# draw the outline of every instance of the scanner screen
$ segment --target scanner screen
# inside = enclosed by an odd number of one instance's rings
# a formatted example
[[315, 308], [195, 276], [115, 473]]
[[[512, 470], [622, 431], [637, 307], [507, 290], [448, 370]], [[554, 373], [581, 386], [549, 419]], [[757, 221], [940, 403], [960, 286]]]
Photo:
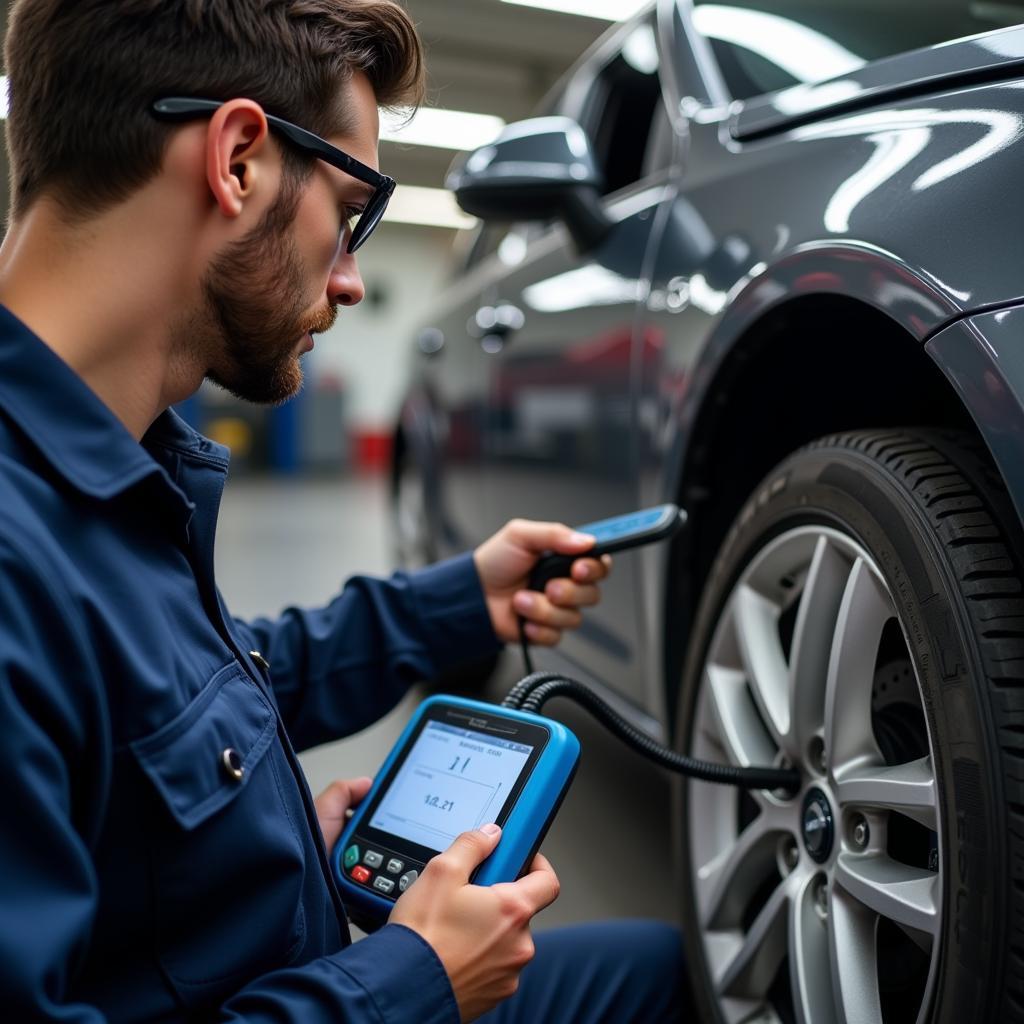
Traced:
[[532, 746], [430, 719], [419, 735], [389, 788], [380, 801], [369, 823], [371, 827], [438, 851], [446, 849], [458, 834], [495, 820], [518, 779], [533, 750]]

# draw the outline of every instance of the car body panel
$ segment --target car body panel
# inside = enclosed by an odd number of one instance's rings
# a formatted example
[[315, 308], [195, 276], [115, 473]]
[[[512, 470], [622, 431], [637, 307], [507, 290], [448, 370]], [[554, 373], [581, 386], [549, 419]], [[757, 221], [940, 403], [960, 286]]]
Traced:
[[976, 36], [871, 62], [848, 74], [819, 83], [801, 85], [747, 102], [730, 119], [730, 133], [739, 140], [785, 129], [808, 120], [835, 116], [840, 111], [878, 105], [897, 95], [932, 92], [974, 80], [1020, 75], [1024, 69], [1024, 28], [992, 31]]
[[1019, 516], [1024, 521], [1024, 372], [1024, 306], [1018, 305], [960, 320], [946, 327], [929, 340], [926, 349], [954, 385], [964, 404], [970, 411], [995, 460]]

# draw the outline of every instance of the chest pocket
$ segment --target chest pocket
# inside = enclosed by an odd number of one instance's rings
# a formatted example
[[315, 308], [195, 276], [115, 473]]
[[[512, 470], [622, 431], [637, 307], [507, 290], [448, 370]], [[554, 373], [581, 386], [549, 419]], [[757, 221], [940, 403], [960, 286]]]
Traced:
[[131, 744], [135, 758], [155, 790], [149, 829], [157, 918], [157, 950], [163, 968], [187, 1007], [206, 1005], [236, 989], [249, 978], [291, 962], [303, 947], [304, 927], [301, 898], [304, 869], [303, 850], [281, 781], [291, 779], [277, 736], [277, 718], [270, 702], [235, 663], [218, 672], [185, 710], [153, 734]]

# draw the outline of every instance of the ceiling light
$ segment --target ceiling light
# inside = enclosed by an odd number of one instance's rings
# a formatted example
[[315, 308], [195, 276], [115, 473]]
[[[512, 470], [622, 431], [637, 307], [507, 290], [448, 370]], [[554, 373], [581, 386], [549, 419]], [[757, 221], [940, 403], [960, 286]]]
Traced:
[[492, 143], [506, 123], [501, 118], [490, 115], [433, 108], [420, 108], [410, 120], [406, 111], [399, 111], [395, 113], [384, 112], [381, 119], [381, 139], [415, 145], [422, 145], [457, 150], [471, 150]]
[[449, 228], [469, 228], [477, 223], [476, 219], [467, 215], [458, 207], [452, 194], [444, 189], [404, 185], [398, 185], [390, 201], [383, 220], [390, 222]]
[[627, 19], [648, 5], [651, 0], [503, 0], [507, 3], [570, 14], [580, 15], [602, 20], [615, 21]]

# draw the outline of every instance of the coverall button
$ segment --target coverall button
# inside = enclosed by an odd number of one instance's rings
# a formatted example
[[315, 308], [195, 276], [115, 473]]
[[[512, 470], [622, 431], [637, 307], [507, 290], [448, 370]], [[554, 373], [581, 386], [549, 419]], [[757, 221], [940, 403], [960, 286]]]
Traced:
[[244, 775], [244, 769], [241, 756], [234, 748], [229, 747], [224, 750], [221, 756], [221, 762], [223, 767], [226, 772], [233, 780], [237, 782], [241, 781]]

